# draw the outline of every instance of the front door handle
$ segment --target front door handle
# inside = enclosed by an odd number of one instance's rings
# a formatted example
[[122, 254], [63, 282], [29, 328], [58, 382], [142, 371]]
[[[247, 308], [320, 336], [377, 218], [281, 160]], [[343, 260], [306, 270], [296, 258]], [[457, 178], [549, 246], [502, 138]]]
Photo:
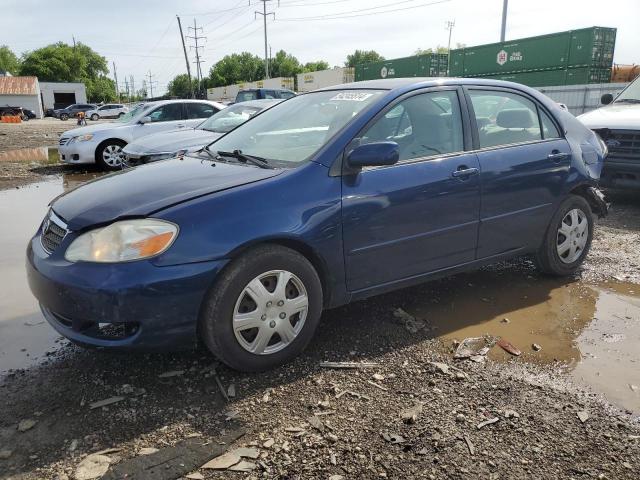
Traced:
[[455, 178], [465, 178], [479, 173], [479, 169], [474, 167], [475, 168], [469, 168], [465, 166], [460, 166], [457, 170], [453, 171], [451, 175]]
[[559, 162], [562, 160], [566, 159], [569, 155], [568, 153], [557, 151], [559, 150], [553, 150], [551, 154], [549, 154], [547, 158], [555, 162]]
[[184, 124], [178, 124], [177, 127], [180, 128], [184, 128], [187, 126]]

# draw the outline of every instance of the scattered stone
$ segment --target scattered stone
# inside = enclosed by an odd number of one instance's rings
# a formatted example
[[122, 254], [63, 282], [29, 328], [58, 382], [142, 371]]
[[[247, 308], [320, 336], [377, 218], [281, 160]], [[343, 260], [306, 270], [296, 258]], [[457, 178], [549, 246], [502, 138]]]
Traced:
[[316, 416], [312, 416], [308, 418], [307, 419], [307, 423], [320, 432], [324, 432], [325, 428], [325, 427], [321, 420]]
[[337, 475], [331, 475], [329, 478], [329, 480], [344, 480], [345, 478], [344, 476], [336, 474]]
[[107, 471], [111, 462], [111, 458], [105, 455], [97, 454], [91, 454], [81, 461], [75, 472], [75, 480], [91, 480], [101, 478]]
[[70, 452], [74, 452], [77, 448], [78, 444], [78, 440], [77, 439], [73, 439], [70, 443], [68, 449]]
[[205, 477], [200, 473], [199, 472], [196, 472], [188, 474], [184, 477], [190, 480], [204, 480]]
[[301, 433], [305, 431], [305, 429], [300, 427], [286, 427], [285, 430], [285, 432], [292, 433]]
[[501, 323], [505, 323], [506, 324], [510, 323], [510, 319], [505, 317], [505, 319], [504, 317], [501, 321]]
[[230, 398], [232, 398], [236, 396], [236, 389], [235, 384], [230, 384], [227, 389], [227, 396]]
[[2, 449], [4, 450], [0, 450], [0, 459], [7, 459], [11, 456], [13, 452], [12, 451], [7, 449]]
[[467, 337], [458, 346], [454, 354], [454, 358], [459, 359], [463, 359], [480, 356], [485, 356], [493, 346], [496, 341], [494, 337]]
[[585, 423], [590, 417], [587, 411], [578, 411], [577, 414], [578, 417], [582, 423]]
[[336, 464], [337, 466], [337, 459], [335, 453], [332, 452], [330, 455], [330, 463], [335, 466]]
[[493, 424], [499, 421], [499, 417], [495, 417], [482, 422], [481, 422], [477, 425], [477, 429], [479, 430], [488, 425]]
[[518, 418], [521, 416], [514, 410], [505, 410], [504, 414], [505, 418]]
[[94, 409], [99, 408], [113, 404], [123, 401], [126, 397], [119, 396], [115, 396], [100, 401], [94, 402], [89, 405], [89, 408], [93, 410]]
[[334, 434], [330, 433], [329, 432], [326, 436], [326, 437], [330, 442], [335, 443], [339, 440], [338, 436]]
[[234, 453], [241, 457], [246, 458], [257, 459], [259, 456], [260, 452], [258, 448], [244, 447], [242, 447], [237, 449], [233, 450], [233, 454]]
[[373, 374], [372, 378], [377, 381], [382, 381], [386, 378], [381, 374], [377, 373], [375, 374]]
[[465, 435], [463, 438], [466, 444], [468, 449], [471, 456], [474, 456], [475, 454], [475, 449], [471, 441], [468, 436]]
[[244, 460], [228, 468], [228, 470], [233, 471], [245, 472], [249, 472], [253, 471], [256, 467], [256, 464], [252, 462], [244, 461]]
[[36, 420], [30, 419], [25, 419], [20, 421], [17, 427], [17, 430], [21, 432], [25, 432], [29, 430], [35, 426], [37, 422]]
[[152, 447], [142, 447], [144, 448], [140, 448], [140, 450], [138, 452], [139, 455], [150, 455], [155, 453], [159, 451], [159, 449]]
[[466, 421], [466, 417], [464, 414], [460, 413], [458, 414], [457, 414], [455, 418], [456, 422], [460, 423], [464, 423]]
[[415, 423], [423, 410], [423, 402], [416, 402], [413, 406], [402, 411], [400, 416], [403, 422], [410, 424]]
[[459, 371], [455, 373], [455, 379], [460, 381], [468, 379], [468, 375], [466, 373]]
[[135, 393], [135, 390], [133, 386], [129, 384], [123, 384], [121, 388], [121, 392], [126, 395], [130, 395]]
[[450, 368], [447, 364], [438, 362], [430, 362], [431, 366], [432, 365], [443, 374], [447, 375], [449, 374]]
[[326, 410], [330, 409], [331, 407], [331, 405], [328, 398], [326, 398], [323, 400], [318, 402], [318, 406], [323, 409]]
[[367, 362], [338, 362], [326, 361], [320, 363], [320, 367], [324, 368], [343, 369], [351, 369], [374, 368], [379, 366], [379, 363]]
[[275, 441], [273, 438], [269, 438], [262, 444], [263, 448], [268, 449], [272, 448], [275, 443]]
[[388, 389], [387, 388], [372, 381], [368, 380], [367, 379], [367, 383], [383, 391], [388, 391]]
[[633, 391], [638, 391], [640, 387], [637, 387], [639, 386], [633, 384], [629, 384], [629, 388]]
[[543, 350], [542, 349], [541, 345], [534, 343], [532, 345], [532, 349], [537, 352], [541, 350]]
[[384, 432], [386, 433], [382, 433], [382, 436], [384, 440], [388, 442], [393, 444], [397, 444], [405, 442], [405, 438], [398, 434]]
[[203, 470], [204, 469], [223, 470], [227, 469], [241, 461], [241, 457], [233, 451], [230, 451], [219, 456], [202, 465]]
[[184, 375], [185, 371], [183, 370], [175, 370], [171, 371], [168, 371], [158, 375], [158, 378], [169, 378]]
[[521, 355], [521, 351], [516, 347], [508, 341], [502, 338], [496, 343], [501, 347], [501, 348], [512, 355], [516, 356], [520, 356]]
[[394, 316], [400, 320], [400, 321], [409, 332], [414, 334], [425, 328], [427, 323], [422, 320], [417, 319], [413, 316], [409, 314], [401, 308], [398, 308], [393, 311]]

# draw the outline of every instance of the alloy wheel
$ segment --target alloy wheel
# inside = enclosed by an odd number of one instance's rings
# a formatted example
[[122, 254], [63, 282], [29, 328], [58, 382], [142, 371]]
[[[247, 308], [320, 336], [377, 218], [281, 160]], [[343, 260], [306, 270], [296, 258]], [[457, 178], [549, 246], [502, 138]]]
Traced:
[[273, 270], [259, 275], [246, 285], [237, 300], [233, 312], [233, 331], [238, 342], [246, 350], [257, 355], [269, 355], [282, 350], [292, 343], [303, 329], [309, 308], [309, 298], [303, 282], [294, 274], [285, 270]]
[[557, 233], [557, 252], [561, 261], [565, 263], [573, 263], [581, 256], [587, 244], [589, 235], [589, 226], [586, 214], [580, 209], [576, 208], [567, 212], [563, 218]]
[[106, 146], [103, 150], [102, 155], [103, 160], [108, 166], [113, 167], [118, 167], [122, 164], [124, 157], [123, 151], [123, 147], [115, 144], [111, 144]]

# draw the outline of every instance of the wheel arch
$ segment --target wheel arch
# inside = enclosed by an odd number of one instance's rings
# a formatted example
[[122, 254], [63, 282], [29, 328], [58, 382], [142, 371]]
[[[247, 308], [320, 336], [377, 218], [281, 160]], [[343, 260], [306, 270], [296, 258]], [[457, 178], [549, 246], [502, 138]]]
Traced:
[[114, 141], [121, 142], [125, 144], [123, 145], [127, 145], [129, 142], [121, 138], [115, 137], [111, 137], [104, 140], [103, 140], [96, 146], [94, 154], [96, 162], [100, 161], [99, 160], [98, 156], [104, 145], [109, 142]]
[[582, 183], [572, 188], [568, 193], [571, 194], [583, 197], [587, 202], [591, 208], [592, 212], [596, 214], [601, 218], [607, 215], [608, 211], [608, 205], [598, 193], [598, 192], [593, 185], [586, 183]]

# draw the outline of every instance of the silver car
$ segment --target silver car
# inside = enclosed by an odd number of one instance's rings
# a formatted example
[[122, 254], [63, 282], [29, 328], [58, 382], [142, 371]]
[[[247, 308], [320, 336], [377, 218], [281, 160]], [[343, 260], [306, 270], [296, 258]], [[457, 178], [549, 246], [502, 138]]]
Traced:
[[173, 157], [178, 151], [194, 151], [202, 148], [229, 131], [246, 121], [257, 113], [282, 101], [278, 99], [266, 99], [250, 101], [232, 105], [218, 112], [194, 128], [170, 131], [146, 136], [128, 144], [123, 150], [128, 165], [136, 165]]
[[59, 148], [60, 160], [65, 163], [76, 164], [96, 163], [104, 169], [117, 169], [121, 168], [123, 157], [123, 148], [128, 144], [146, 135], [180, 129], [191, 129], [199, 124], [204, 120], [225, 107], [219, 103], [203, 100], [166, 100], [146, 103], [138, 106], [113, 122], [109, 123], [102, 123], [69, 130], [63, 133], [59, 140]]

